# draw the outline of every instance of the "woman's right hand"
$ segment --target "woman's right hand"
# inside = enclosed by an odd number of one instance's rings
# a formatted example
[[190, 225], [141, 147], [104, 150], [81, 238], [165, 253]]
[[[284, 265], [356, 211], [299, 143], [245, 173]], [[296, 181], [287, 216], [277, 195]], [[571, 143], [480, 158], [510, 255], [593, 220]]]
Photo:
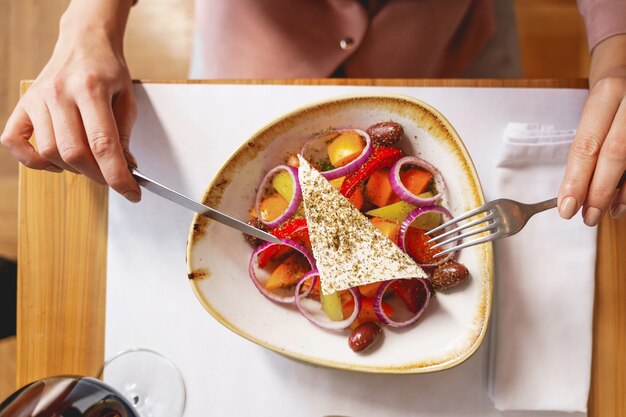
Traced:
[[615, 219], [626, 215], [626, 184], [621, 184], [626, 168], [626, 34], [619, 34], [606, 39], [595, 46], [592, 56], [589, 80], [590, 90], [583, 109], [576, 136], [570, 149], [566, 170], [559, 192], [559, 210], [562, 217], [570, 219], [582, 206], [584, 223], [590, 226], [596, 226], [608, 210]]
[[[105, 183], [134, 203], [140, 201], [140, 188], [127, 168], [136, 164], [129, 150], [129, 138], [136, 114], [136, 110], [130, 75], [123, 54], [123, 32], [132, 0], [74, 0], [62, 18], [60, 35], [51, 58], [33, 84], [21, 98], [9, 119], [0, 139], [17, 160], [30, 168], [59, 172], [66, 170], [83, 174], [101, 183]], [[36, 150], [27, 140], [35, 133]]]

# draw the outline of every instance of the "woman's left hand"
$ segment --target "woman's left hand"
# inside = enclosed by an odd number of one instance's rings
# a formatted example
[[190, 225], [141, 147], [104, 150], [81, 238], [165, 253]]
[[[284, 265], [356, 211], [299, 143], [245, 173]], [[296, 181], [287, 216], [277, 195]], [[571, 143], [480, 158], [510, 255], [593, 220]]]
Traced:
[[582, 207], [584, 223], [591, 227], [597, 225], [608, 209], [614, 218], [618, 218], [626, 214], [626, 186], [618, 187], [626, 169], [626, 35], [617, 35], [603, 41], [594, 48], [590, 74], [590, 90], [584, 106], [577, 133], [570, 149], [566, 171], [558, 195], [558, 206], [561, 217], [569, 219]]

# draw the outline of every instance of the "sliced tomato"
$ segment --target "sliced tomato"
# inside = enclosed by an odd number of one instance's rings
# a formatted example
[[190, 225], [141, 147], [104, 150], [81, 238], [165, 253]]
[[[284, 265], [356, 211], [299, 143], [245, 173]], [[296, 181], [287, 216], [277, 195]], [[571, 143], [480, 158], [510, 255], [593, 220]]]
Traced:
[[400, 226], [398, 223], [391, 221], [378, 217], [373, 217], [371, 220], [372, 224], [378, 229], [388, 238], [397, 245], [399, 238]]
[[276, 219], [280, 216], [287, 210], [289, 203], [279, 194], [274, 194], [263, 199], [259, 207], [259, 215], [263, 221], [271, 221]]
[[[315, 279], [315, 283], [308, 296], [309, 297], [313, 299], [318, 300], [320, 299], [321, 284], [319, 279]], [[307, 279], [309, 280], [304, 281], [301, 288], [301, 293], [308, 291], [308, 290], [311, 285], [311, 279]]]
[[410, 312], [417, 313], [426, 301], [427, 296], [427, 292], [423, 284], [416, 279], [398, 279], [391, 284], [391, 287], [396, 294], [401, 298]]
[[358, 187], [349, 199], [350, 202], [354, 205], [356, 209], [360, 211], [362, 208], [364, 204], [364, 195], [362, 187]]
[[389, 178], [389, 168], [383, 168], [374, 172], [367, 181], [365, 188], [365, 197], [372, 203], [378, 207], [386, 206], [391, 197], [395, 195], [392, 189]]
[[304, 256], [299, 253], [294, 253], [274, 269], [265, 285], [265, 289], [272, 290], [292, 286], [310, 270], [310, 266]]
[[381, 282], [378, 282], [374, 283], [362, 285], [358, 287], [361, 294], [361, 295], [365, 297], [369, 297], [373, 298], [376, 294], [381, 284]]
[[[374, 308], [374, 298], [366, 297], [361, 298], [361, 309], [355, 321], [350, 325], [350, 329], [354, 329], [361, 324], [368, 322], [379, 322], [378, 316], [376, 314]], [[351, 299], [343, 304], [343, 312], [344, 318], [348, 318], [352, 314], [354, 307], [354, 301]], [[388, 317], [392, 318], [395, 312], [391, 306], [383, 301], [382, 306], [383, 310]]]
[[426, 242], [431, 238], [425, 234], [425, 231], [417, 228], [409, 227], [405, 237], [405, 245], [406, 251], [414, 260], [420, 264], [427, 264], [432, 263], [437, 259], [433, 256], [441, 251], [439, 248], [433, 249], [431, 244]]
[[433, 175], [429, 172], [423, 169], [412, 167], [408, 169], [400, 172], [400, 178], [403, 184], [409, 191], [415, 195], [421, 194], [425, 192], [429, 189], [433, 179]]

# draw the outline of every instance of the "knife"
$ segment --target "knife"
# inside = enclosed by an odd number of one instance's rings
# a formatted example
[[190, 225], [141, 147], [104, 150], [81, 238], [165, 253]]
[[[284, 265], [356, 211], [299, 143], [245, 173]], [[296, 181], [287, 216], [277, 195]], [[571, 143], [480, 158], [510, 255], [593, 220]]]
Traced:
[[140, 186], [168, 200], [207, 217], [230, 227], [268, 242], [280, 244], [282, 243], [278, 238], [270, 234], [212, 208], [200, 203], [177, 192], [169, 188], [146, 176], [135, 169], [131, 169], [131, 173]]

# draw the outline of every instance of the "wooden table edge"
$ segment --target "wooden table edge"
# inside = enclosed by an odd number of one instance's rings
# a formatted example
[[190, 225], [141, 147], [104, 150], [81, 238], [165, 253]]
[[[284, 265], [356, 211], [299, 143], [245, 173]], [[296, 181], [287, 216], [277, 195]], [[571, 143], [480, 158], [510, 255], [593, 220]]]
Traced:
[[[104, 359], [104, 333], [108, 197], [107, 188], [72, 173], [57, 174], [30, 170], [21, 166], [19, 191], [18, 267], [17, 387], [44, 376], [59, 374], [93, 375]], [[619, 306], [626, 297], [626, 262], [618, 255], [626, 253], [626, 220], [617, 222], [606, 216], [599, 229], [594, 318], [593, 363], [588, 416], [618, 415], [626, 410], [626, 341], [622, 333], [626, 331], [626, 310]], [[138, 80], [134, 83], [194, 84], [339, 85], [381, 86], [531, 88], [588, 88], [587, 79], [299, 79], [223, 79], [219, 80]], [[24, 81], [21, 85], [22, 95], [32, 82]]]

